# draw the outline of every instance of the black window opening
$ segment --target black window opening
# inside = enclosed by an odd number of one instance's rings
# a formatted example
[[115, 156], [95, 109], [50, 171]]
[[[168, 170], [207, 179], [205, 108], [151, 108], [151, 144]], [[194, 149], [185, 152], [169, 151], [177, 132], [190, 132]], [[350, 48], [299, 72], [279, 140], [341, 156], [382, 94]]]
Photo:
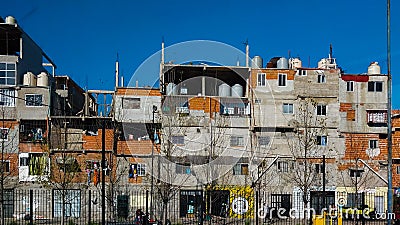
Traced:
[[278, 74], [278, 86], [286, 86], [287, 80], [287, 75], [285, 74]]
[[20, 135], [20, 142], [42, 142], [46, 140], [46, 136], [45, 135], [47, 131], [47, 125], [45, 120], [21, 120], [19, 129]]
[[326, 192], [318, 191], [312, 191], [310, 192], [311, 202], [311, 208], [314, 209], [317, 214], [320, 212], [322, 212], [322, 209], [329, 209], [335, 206], [335, 192], [333, 191], [324, 191]]
[[353, 92], [354, 90], [354, 81], [347, 81], [346, 84], [346, 91], [349, 92]]
[[326, 105], [318, 104], [317, 107], [317, 115], [325, 116], [327, 114]]
[[[271, 194], [271, 211], [272, 215], [271, 216], [275, 218], [278, 218], [278, 216], [285, 216], [289, 216], [289, 212], [291, 208], [291, 195], [289, 194]], [[285, 211], [284, 212], [280, 211], [280, 215], [278, 215], [278, 210], [280, 210], [281, 209], [285, 209]]]
[[207, 192], [207, 201], [212, 203], [211, 204], [211, 212], [208, 212], [212, 215], [222, 217], [226, 217], [228, 216], [230, 204], [229, 205], [230, 191], [226, 190], [213, 190]]
[[371, 81], [369, 82], [368, 83], [368, 92], [382, 92], [383, 90], [383, 82], [377, 81]]
[[26, 94], [25, 97], [25, 105], [28, 106], [43, 106], [43, 95], [41, 94]]
[[363, 170], [361, 169], [350, 169], [349, 172], [350, 177], [355, 178], [360, 178], [362, 175]]
[[180, 214], [179, 212], [180, 217], [195, 217], [195, 215], [198, 215], [201, 211], [205, 214], [205, 202], [203, 202], [203, 191], [199, 190], [181, 190], [180, 193], [179, 203], [180, 207]]

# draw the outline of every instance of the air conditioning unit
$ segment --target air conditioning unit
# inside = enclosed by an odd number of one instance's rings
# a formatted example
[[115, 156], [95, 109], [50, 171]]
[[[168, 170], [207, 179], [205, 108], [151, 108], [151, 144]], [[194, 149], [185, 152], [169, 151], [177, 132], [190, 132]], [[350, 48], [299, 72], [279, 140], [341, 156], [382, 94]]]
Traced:
[[176, 113], [181, 114], [189, 114], [189, 112], [190, 112], [188, 107], [176, 107]]

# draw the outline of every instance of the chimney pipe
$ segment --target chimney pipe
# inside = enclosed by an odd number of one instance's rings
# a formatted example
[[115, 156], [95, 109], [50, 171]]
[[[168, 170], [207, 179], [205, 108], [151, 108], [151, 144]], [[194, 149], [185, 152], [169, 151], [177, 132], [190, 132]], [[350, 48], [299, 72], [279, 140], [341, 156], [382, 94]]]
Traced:
[[115, 87], [117, 88], [119, 85], [118, 81], [119, 79], [119, 65], [118, 56], [117, 54], [117, 59], [115, 65]]
[[249, 45], [247, 40], [246, 43], [246, 67], [249, 67]]

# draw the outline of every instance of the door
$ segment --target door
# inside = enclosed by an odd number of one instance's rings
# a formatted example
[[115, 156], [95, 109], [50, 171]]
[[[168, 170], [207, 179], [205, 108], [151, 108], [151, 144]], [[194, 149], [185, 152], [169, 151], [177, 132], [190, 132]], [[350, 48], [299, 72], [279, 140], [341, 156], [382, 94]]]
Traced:
[[29, 153], [20, 153], [19, 156], [19, 181], [30, 181], [29, 178]]

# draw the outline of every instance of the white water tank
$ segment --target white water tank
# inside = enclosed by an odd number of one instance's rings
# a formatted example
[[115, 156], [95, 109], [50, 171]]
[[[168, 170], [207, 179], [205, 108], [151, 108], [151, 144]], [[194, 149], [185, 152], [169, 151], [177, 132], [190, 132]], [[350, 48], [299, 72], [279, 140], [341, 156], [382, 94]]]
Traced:
[[41, 72], [37, 77], [37, 86], [42, 87], [48, 87], [49, 79], [48, 74], [44, 72]]
[[176, 84], [172, 83], [169, 83], [167, 86], [166, 91], [167, 95], [177, 95], [178, 93], [178, 91], [176, 87]]
[[36, 76], [31, 72], [26, 72], [28, 73], [24, 74], [23, 81], [23, 85], [26, 86], [36, 86], [37, 80]]
[[5, 19], [5, 23], [7, 24], [14, 25], [17, 23], [15, 18], [12, 16], [7, 16]]
[[224, 83], [220, 85], [219, 86], [218, 90], [219, 92], [219, 96], [222, 97], [226, 97], [231, 96], [231, 88], [228, 84]]
[[368, 70], [367, 74], [370, 75], [377, 74], [381, 74], [381, 70], [379, 64], [378, 66], [378, 62], [373, 62], [368, 66]]
[[286, 58], [282, 57], [277, 61], [277, 69], [288, 69], [288, 60]]
[[328, 61], [328, 60], [324, 58], [322, 59], [318, 62], [318, 68], [322, 69], [326, 69], [328, 66], [327, 67]]
[[262, 68], [263, 66], [263, 60], [261, 56], [255, 56], [252, 61], [252, 63], [251, 67], [254, 68]]
[[243, 86], [239, 84], [235, 84], [234, 86], [233, 84], [231, 91], [231, 95], [234, 97], [243, 97]]
[[290, 58], [289, 61], [289, 65], [290, 69], [294, 69], [301, 68], [302, 66], [302, 61], [298, 58]]

